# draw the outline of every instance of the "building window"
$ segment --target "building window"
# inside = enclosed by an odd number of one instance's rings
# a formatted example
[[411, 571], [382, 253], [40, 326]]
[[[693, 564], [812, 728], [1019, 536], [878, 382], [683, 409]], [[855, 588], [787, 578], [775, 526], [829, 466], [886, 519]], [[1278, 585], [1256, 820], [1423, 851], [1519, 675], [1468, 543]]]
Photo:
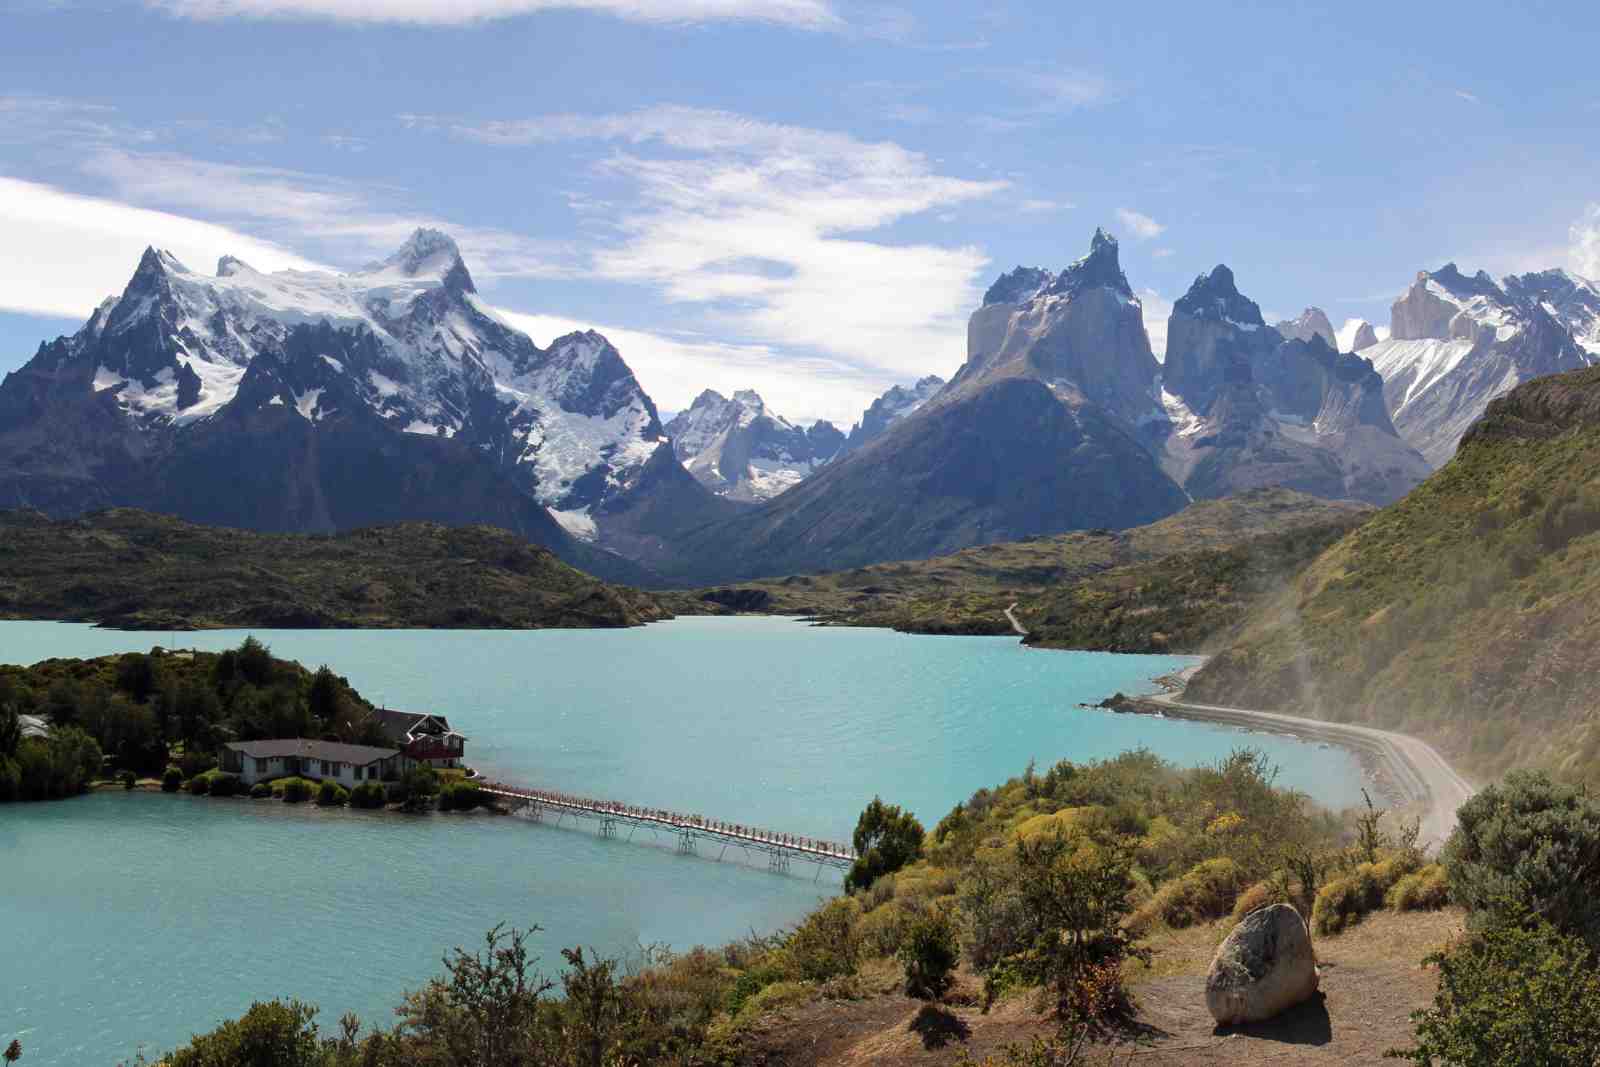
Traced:
[[363, 768], [359, 765], [353, 767], [353, 774], [354, 780], [358, 781], [362, 780], [363, 774]]
[[255, 758], [254, 763], [256, 773], [261, 774], [266, 773], [268, 768], [268, 759], [264, 758]]

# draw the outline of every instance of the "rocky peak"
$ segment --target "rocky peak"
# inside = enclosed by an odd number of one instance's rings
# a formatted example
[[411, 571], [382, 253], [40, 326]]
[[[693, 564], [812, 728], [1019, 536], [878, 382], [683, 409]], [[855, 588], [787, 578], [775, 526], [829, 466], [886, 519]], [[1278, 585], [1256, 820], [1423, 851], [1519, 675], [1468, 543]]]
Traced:
[[1379, 343], [1379, 338], [1373, 325], [1369, 322], [1362, 320], [1355, 330], [1350, 347], [1352, 351], [1358, 351]]
[[1233, 272], [1225, 265], [1219, 264], [1208, 273], [1199, 275], [1186, 293], [1174, 306], [1174, 315], [1183, 314], [1199, 319], [1223, 322], [1247, 330], [1255, 330], [1265, 325], [1258, 305], [1241, 294], [1237, 289]]
[[754, 390], [747, 389], [735, 391], [732, 399], [749, 410], [757, 414], [765, 414], [765, 404], [760, 395]]
[[1120, 266], [1118, 244], [1114, 238], [1097, 228], [1092, 238], [1089, 253], [1066, 268], [1047, 288], [1048, 293], [1073, 295], [1091, 288], [1104, 287], [1131, 298], [1132, 290]]
[[982, 306], [1003, 303], [1013, 304], [1023, 302], [1035, 295], [1053, 279], [1050, 272], [1041, 268], [1019, 266], [1013, 270], [1002, 274], [985, 293]]
[[845, 443], [845, 450], [853, 450], [882, 434], [892, 424], [918, 410], [944, 386], [944, 380], [937, 375], [929, 375], [919, 380], [911, 387], [895, 385], [879, 397], [864, 411], [861, 419], [852, 429]]
[[224, 255], [219, 259], [215, 273], [218, 278], [231, 277], [242, 272], [255, 273], [254, 269], [247, 263], [231, 255]]
[[1308, 341], [1314, 336], [1319, 336], [1337, 349], [1337, 334], [1326, 314], [1322, 309], [1313, 306], [1305, 308], [1296, 318], [1279, 322], [1274, 326], [1285, 338]]

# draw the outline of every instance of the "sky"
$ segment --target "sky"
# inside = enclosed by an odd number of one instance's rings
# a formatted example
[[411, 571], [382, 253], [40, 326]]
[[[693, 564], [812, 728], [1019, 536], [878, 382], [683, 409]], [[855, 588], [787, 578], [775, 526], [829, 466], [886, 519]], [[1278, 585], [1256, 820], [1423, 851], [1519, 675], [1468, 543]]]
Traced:
[[389, 254], [420, 224], [455, 236], [483, 295], [543, 344], [571, 329], [598, 328], [614, 342], [662, 410], [682, 409], [703, 389], [757, 388], [779, 414], [849, 425], [883, 388], [961, 365], [967, 318], [996, 274], [1019, 264], [1059, 269], [1085, 253], [1097, 225], [1115, 234], [1159, 353], [1171, 304], [1198, 274], [1224, 262], [1271, 321], [1318, 304], [1336, 324], [1358, 315], [1386, 325], [1389, 305], [1417, 273], [1449, 262], [1494, 273], [1558, 267], [1600, 276], [1600, 6], [1580, 3], [1294, 4], [855, 3], [850, 0], [3, 0], [0, 30], [0, 373], [22, 365], [44, 340], [76, 329], [97, 302], [123, 288], [147, 244], [170, 249], [193, 270], [231, 253], [259, 268], [355, 268]]

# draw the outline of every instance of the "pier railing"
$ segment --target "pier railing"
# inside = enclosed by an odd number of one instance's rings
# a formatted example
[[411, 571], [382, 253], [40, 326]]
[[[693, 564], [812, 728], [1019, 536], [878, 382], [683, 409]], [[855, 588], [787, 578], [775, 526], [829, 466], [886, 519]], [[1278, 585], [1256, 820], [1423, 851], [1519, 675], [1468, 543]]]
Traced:
[[825, 866], [846, 871], [858, 857], [850, 845], [691, 814], [584, 797], [553, 791], [532, 789], [496, 782], [484, 782], [479, 789], [520, 814], [543, 822], [548, 816], [558, 823], [567, 816], [600, 822], [599, 835], [613, 838], [625, 827], [630, 838], [641, 828], [674, 837], [679, 853], [701, 855], [701, 846], [721, 849], [714, 858], [721, 860], [731, 847], [767, 857], [770, 869], [788, 871], [791, 861], [817, 864], [818, 877]]

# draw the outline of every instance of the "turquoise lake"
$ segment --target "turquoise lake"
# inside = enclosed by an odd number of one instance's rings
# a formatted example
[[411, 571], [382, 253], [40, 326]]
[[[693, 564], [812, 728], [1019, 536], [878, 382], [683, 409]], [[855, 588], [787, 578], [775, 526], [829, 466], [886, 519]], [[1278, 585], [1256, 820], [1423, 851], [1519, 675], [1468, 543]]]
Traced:
[[[320, 1005], [326, 1029], [346, 1010], [386, 1026], [401, 993], [438, 972], [440, 956], [454, 945], [473, 946], [495, 923], [544, 927], [536, 940], [546, 970], [557, 971], [559, 947], [580, 944], [618, 955], [652, 943], [684, 948], [782, 928], [838, 887], [839, 874], [797, 867], [785, 876], [753, 863], [678, 856], [668, 842], [601, 840], [587, 823], [571, 830], [482, 815], [413, 817], [153, 794], [106, 793], [56, 803], [0, 805], [0, 1034], [21, 1037], [27, 1065], [112, 1064], [142, 1048], [148, 1058], [264, 998], [293, 995]], [[1148, 691], [1150, 678], [1192, 662], [1184, 658], [1028, 651], [1011, 638], [931, 638], [874, 630], [816, 628], [780, 619], [687, 619], [626, 631], [252, 631], [281, 656], [333, 667], [370, 698], [396, 708], [442, 712], [468, 737], [469, 762], [506, 780], [847, 841], [860, 808], [876, 794], [914, 810], [930, 828], [952, 805], [1037, 763], [1100, 758], [1142, 745], [1180, 764], [1211, 761], [1244, 744], [1264, 750], [1282, 768], [1280, 779], [1335, 807], [1359, 802], [1360, 769], [1346, 752], [1234, 729], [1079, 709], [1116, 691]], [[171, 637], [54, 623], [0, 622], [0, 663], [145, 650]], [[215, 650], [238, 645], [244, 632], [177, 634], [179, 646]]]

